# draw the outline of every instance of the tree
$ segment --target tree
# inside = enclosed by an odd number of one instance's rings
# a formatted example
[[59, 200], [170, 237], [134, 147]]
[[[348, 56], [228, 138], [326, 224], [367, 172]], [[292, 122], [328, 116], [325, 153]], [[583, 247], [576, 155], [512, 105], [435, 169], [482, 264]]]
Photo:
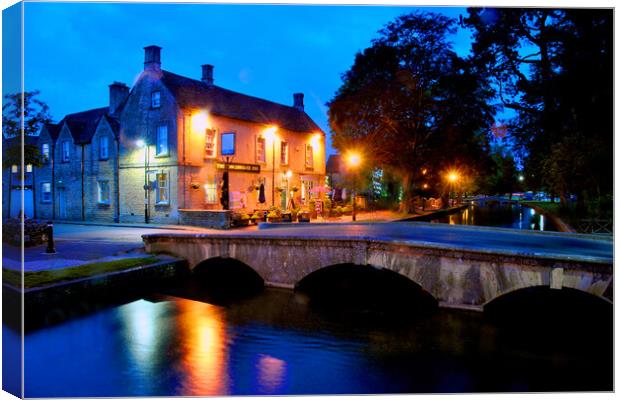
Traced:
[[329, 104], [329, 119], [334, 146], [343, 153], [364, 143], [373, 146], [364, 150], [366, 162], [373, 166], [400, 177], [403, 190], [405, 211], [409, 211], [409, 200], [415, 193], [421, 182], [439, 174], [447, 162], [475, 164], [484, 152], [486, 127], [490, 126], [493, 111], [484, 100], [492, 93], [485, 89], [484, 78], [470, 62], [457, 56], [446, 37], [455, 32], [455, 21], [443, 15], [431, 13], [415, 13], [399, 17], [380, 31], [380, 37], [372, 42], [372, 46], [357, 54], [353, 66], [343, 76], [343, 83]]
[[23, 118], [23, 134], [27, 136], [37, 136], [43, 125], [51, 122], [51, 118], [47, 104], [37, 98], [40, 92], [37, 90], [34, 91], [6, 95], [4, 97], [6, 101], [2, 108], [3, 112], [3, 134], [5, 138], [11, 138], [16, 137], [22, 134], [22, 116]]
[[[579, 193], [579, 201], [583, 202], [588, 194], [600, 196], [611, 191], [613, 166], [612, 137], [612, 76], [612, 26], [613, 16], [611, 10], [490, 8], [470, 8], [464, 24], [474, 29], [473, 58], [480, 67], [488, 69], [498, 90], [498, 99], [504, 107], [514, 109], [517, 117], [510, 123], [510, 130], [523, 155], [528, 182], [540, 188], [558, 192], [564, 206], [570, 192]], [[581, 179], [586, 175], [593, 179]]]

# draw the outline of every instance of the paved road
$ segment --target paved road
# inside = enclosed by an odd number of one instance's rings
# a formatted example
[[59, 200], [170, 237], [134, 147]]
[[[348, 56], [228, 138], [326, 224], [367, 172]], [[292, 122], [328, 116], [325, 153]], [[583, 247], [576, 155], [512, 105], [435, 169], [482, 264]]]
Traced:
[[566, 257], [604, 262], [613, 262], [613, 244], [612, 240], [584, 238], [585, 235], [549, 232], [536, 232], [497, 228], [461, 226], [415, 222], [393, 222], [389, 223], [366, 224], [310, 225], [299, 227], [285, 227], [260, 230], [249, 234], [270, 237], [293, 236], [337, 238], [342, 237], [360, 237], [372, 239], [408, 241], [414, 243], [424, 243], [458, 249], [473, 249], [486, 251], [525, 254], [532, 255]]

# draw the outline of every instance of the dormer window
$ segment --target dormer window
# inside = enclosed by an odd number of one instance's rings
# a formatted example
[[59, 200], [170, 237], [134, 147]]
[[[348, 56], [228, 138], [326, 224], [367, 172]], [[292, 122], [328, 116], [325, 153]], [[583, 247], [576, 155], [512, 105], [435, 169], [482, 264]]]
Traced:
[[62, 162], [69, 162], [70, 160], [70, 142], [66, 140], [62, 142], [62, 148], [61, 146], [62, 154]]
[[160, 100], [161, 94], [160, 96], [160, 91], [153, 91], [151, 97], [151, 107], [154, 108], [160, 108]]
[[102, 160], [107, 160], [109, 157], [109, 144], [108, 137], [106, 136], [101, 136], [99, 139], [99, 159]]

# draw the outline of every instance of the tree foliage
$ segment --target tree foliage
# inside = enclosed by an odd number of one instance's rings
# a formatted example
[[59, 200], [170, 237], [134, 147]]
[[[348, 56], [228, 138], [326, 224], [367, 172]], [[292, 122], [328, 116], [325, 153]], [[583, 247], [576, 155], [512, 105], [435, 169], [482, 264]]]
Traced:
[[37, 136], [43, 124], [51, 123], [51, 117], [49, 113], [49, 107], [42, 101], [38, 99], [39, 91], [26, 92], [6, 95], [4, 97], [6, 101], [2, 108], [3, 124], [3, 134], [5, 138], [11, 138], [16, 137], [22, 134], [22, 117], [23, 119], [23, 134], [27, 136]]
[[473, 167], [486, 161], [487, 133], [492, 121], [493, 110], [486, 100], [493, 94], [485, 83], [485, 76], [469, 60], [459, 57], [452, 49], [448, 36], [456, 31], [455, 21], [443, 15], [431, 13], [416, 13], [402, 16], [387, 25], [370, 47], [357, 54], [353, 66], [342, 76], [343, 83], [329, 104], [329, 119], [334, 147], [344, 153], [351, 149], [362, 150], [368, 163], [400, 176], [406, 198], [412, 196], [422, 181], [441, 179], [441, 171], [449, 165], [465, 165]]
[[536, 187], [558, 193], [565, 204], [569, 193], [578, 194], [581, 202], [589, 195], [599, 196], [612, 191], [613, 152], [612, 147], [613, 95], [611, 83], [613, 79], [612, 44], [613, 16], [611, 10], [580, 9], [488, 8], [471, 8], [464, 23], [474, 29], [473, 58], [480, 68], [487, 68], [498, 90], [498, 97], [503, 106], [515, 110], [517, 116], [510, 124], [510, 130], [524, 157], [528, 182]]

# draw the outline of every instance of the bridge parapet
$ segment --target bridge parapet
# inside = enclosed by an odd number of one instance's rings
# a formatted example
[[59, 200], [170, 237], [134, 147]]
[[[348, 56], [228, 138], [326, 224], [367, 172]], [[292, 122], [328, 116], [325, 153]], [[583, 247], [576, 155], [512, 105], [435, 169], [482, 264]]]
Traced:
[[394, 271], [412, 280], [436, 298], [441, 306], [466, 309], [482, 310], [485, 304], [504, 294], [528, 287], [543, 286], [559, 289], [565, 287], [577, 289], [611, 301], [612, 289], [613, 264], [606, 260], [547, 255], [526, 254], [462, 248], [452, 246], [403, 240], [385, 240], [369, 237], [325, 237], [237, 235], [220, 235], [177, 233], [143, 235], [147, 253], [166, 253], [186, 258], [192, 269], [205, 260], [216, 258], [232, 258], [244, 263], [256, 271], [264, 280], [266, 285], [294, 288], [303, 278], [320, 269], [339, 264], [369, 265]]

